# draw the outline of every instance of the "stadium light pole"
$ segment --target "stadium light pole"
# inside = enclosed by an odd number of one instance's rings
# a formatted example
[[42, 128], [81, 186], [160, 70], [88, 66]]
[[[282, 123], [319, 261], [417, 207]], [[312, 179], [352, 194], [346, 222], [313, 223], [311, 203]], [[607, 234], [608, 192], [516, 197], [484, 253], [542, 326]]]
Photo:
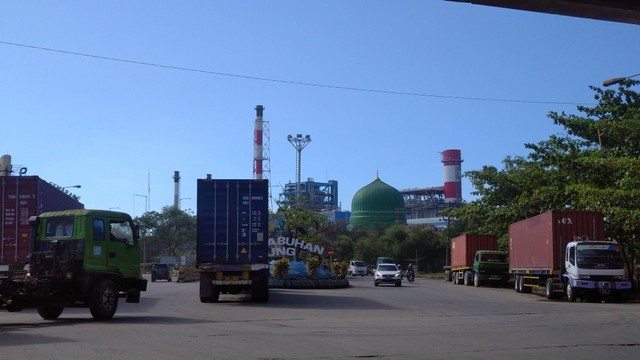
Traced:
[[288, 135], [287, 139], [292, 145], [296, 150], [296, 189], [295, 200], [296, 208], [299, 204], [299, 197], [301, 177], [301, 152], [311, 141], [310, 135], [306, 135], [304, 138], [301, 134], [297, 134], [295, 138], [291, 135]]

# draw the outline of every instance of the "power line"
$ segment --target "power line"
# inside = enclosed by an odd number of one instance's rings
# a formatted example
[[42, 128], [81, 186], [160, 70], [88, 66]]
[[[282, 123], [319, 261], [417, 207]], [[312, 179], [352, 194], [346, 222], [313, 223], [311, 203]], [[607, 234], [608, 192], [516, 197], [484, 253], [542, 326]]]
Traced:
[[124, 63], [153, 67], [212, 75], [230, 77], [252, 80], [294, 85], [312, 87], [351, 91], [365, 92], [382, 94], [434, 98], [457, 100], [494, 102], [536, 104], [563, 105], [588, 105], [588, 103], [528, 100], [507, 99], [472, 97], [431, 94], [397, 91], [372, 89], [333, 85], [276, 79], [229, 73], [220, 72], [191, 68], [153, 63], [126, 59], [90, 54], [64, 50], [31, 45], [9, 42], [0, 40], [0, 44], [56, 53]]

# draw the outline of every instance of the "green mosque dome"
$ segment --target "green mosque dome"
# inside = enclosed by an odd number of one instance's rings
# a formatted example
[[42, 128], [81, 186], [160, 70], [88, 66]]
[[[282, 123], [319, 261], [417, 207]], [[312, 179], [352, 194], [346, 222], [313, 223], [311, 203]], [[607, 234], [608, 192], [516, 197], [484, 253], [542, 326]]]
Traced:
[[406, 224], [405, 207], [404, 199], [401, 193], [396, 189], [380, 180], [377, 176], [374, 181], [357, 191], [352, 200], [349, 229], [383, 229], [395, 224]]

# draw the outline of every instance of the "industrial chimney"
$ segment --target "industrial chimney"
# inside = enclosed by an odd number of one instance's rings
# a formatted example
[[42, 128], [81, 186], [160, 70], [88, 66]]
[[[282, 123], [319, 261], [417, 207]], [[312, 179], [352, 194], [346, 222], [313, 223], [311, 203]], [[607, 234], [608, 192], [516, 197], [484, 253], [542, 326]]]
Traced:
[[264, 158], [263, 153], [263, 113], [264, 107], [261, 105], [257, 105], [255, 109], [256, 111], [256, 118], [254, 124], [254, 154], [253, 169], [254, 179], [259, 180], [263, 179], [263, 162]]
[[442, 162], [444, 165], [444, 197], [445, 203], [460, 203], [462, 200], [461, 165], [462, 161], [461, 156], [461, 151], [456, 149], [451, 149], [442, 151]]
[[174, 183], [174, 206], [178, 209], [180, 209], [180, 178], [179, 171], [174, 171], [174, 177], [173, 175]]

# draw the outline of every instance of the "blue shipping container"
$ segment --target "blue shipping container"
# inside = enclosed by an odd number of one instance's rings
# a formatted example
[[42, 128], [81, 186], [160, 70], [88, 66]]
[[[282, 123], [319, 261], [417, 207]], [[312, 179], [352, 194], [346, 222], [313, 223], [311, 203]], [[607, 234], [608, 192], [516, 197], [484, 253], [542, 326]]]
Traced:
[[198, 264], [226, 265], [231, 264], [255, 264], [268, 262], [268, 180], [254, 180], [212, 179], [198, 179], [197, 186], [197, 260]]

